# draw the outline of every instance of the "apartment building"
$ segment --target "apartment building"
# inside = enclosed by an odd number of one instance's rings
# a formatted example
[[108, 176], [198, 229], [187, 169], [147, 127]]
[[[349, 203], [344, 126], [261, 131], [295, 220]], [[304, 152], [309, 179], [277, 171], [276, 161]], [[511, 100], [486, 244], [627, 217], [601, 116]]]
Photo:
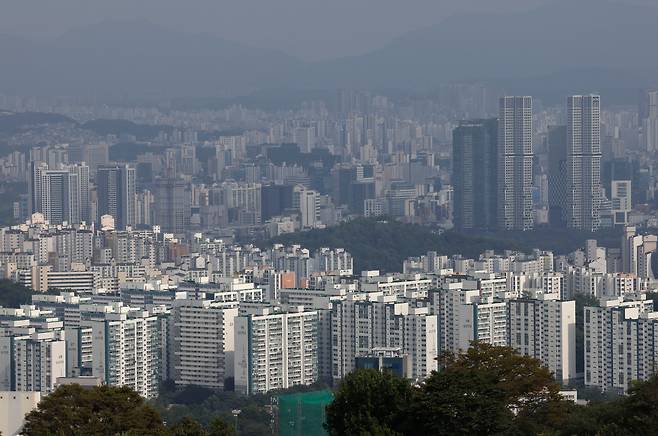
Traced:
[[289, 307], [287, 312], [279, 312], [270, 307], [251, 310], [235, 319], [235, 390], [245, 394], [264, 393], [276, 389], [285, 389], [293, 386], [312, 384], [318, 380], [318, 311], [304, 311], [303, 307]]

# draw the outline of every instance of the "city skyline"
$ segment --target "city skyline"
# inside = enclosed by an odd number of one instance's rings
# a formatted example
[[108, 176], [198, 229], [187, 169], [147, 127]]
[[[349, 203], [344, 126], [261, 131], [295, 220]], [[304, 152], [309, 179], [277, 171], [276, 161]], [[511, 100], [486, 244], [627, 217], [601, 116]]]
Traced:
[[236, 5], [207, 0], [63, 1], [56, 5], [13, 2], [0, 15], [0, 359], [0, 431], [4, 434], [83, 433], [197, 435], [508, 434], [552, 434], [649, 433], [658, 423], [653, 405], [658, 389], [658, 59], [653, 55], [658, 37], [658, 7], [648, 0], [355, 1], [247, 0]]

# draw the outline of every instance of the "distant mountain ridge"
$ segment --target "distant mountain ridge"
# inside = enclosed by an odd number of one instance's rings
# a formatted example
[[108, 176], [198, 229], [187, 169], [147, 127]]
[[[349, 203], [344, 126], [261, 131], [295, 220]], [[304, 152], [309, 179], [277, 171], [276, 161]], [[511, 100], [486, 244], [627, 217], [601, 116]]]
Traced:
[[[501, 15], [470, 14], [453, 17], [437, 25], [409, 33], [394, 40], [381, 49], [363, 56], [346, 58], [329, 62], [319, 69], [326, 74], [322, 81], [332, 80], [335, 85], [361, 87], [415, 88], [420, 89], [436, 86], [438, 82], [465, 81], [504, 82], [546, 80], [548, 86], [561, 87], [569, 85], [561, 82], [563, 72], [590, 69], [592, 79], [596, 80], [598, 74], [619, 76], [621, 72], [631, 74], [633, 78], [654, 76], [658, 81], [658, 61], [655, 44], [658, 39], [658, 8], [622, 5], [601, 0], [560, 0], [527, 12]], [[629, 86], [623, 83], [603, 83], [596, 86]]]
[[316, 63], [307, 63], [278, 51], [260, 49], [208, 35], [192, 35], [162, 28], [145, 21], [109, 21], [68, 32], [47, 44], [0, 36], [0, 57], [5, 61], [0, 71], [0, 91], [8, 94], [159, 98], [192, 97], [232, 97], [266, 89], [329, 89], [341, 87], [373, 89], [427, 90], [445, 82], [474, 81], [496, 84], [516, 92], [564, 92], [574, 87], [583, 92], [630, 89], [658, 83], [658, 60], [655, 45], [658, 40], [658, 8], [617, 4], [604, 0], [557, 0], [534, 10], [510, 14], [470, 14], [452, 17], [434, 26], [408, 33], [367, 54]]
[[35, 126], [47, 124], [70, 124], [77, 125], [77, 122], [73, 119], [64, 115], [51, 113], [31, 112], [24, 112], [16, 113], [9, 111], [4, 111], [0, 110], [0, 134], [10, 135], [22, 130]]
[[266, 83], [276, 84], [282, 77], [287, 77], [301, 65], [299, 61], [281, 52], [260, 49], [212, 36], [186, 34], [166, 29], [144, 20], [127, 21], [105, 21], [99, 24], [70, 31], [50, 42], [38, 43], [17, 38], [0, 36], [0, 57], [7, 61], [0, 72], [0, 91], [10, 94], [21, 93], [28, 95], [78, 95], [122, 98], [126, 97], [155, 98], [185, 96], [236, 95], [251, 92]]

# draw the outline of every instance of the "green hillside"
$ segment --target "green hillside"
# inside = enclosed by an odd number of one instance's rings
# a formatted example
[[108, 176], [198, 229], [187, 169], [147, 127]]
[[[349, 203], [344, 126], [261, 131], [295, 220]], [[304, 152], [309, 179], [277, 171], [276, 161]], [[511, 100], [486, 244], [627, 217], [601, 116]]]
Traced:
[[461, 254], [466, 257], [477, 258], [484, 250], [516, 250], [528, 252], [535, 248], [553, 251], [557, 253], [567, 253], [583, 246], [586, 239], [591, 238], [598, 239], [603, 246], [614, 246], [619, 238], [615, 232], [593, 234], [566, 230], [540, 229], [531, 232], [461, 233], [451, 231], [440, 234], [425, 226], [406, 224], [393, 220], [371, 219], [360, 218], [332, 227], [283, 235], [271, 240], [270, 243], [299, 244], [312, 250], [322, 247], [345, 248], [354, 256], [355, 270], [376, 269], [388, 272], [401, 271], [403, 262], [407, 257], [423, 255], [428, 251], [435, 251], [442, 255]]

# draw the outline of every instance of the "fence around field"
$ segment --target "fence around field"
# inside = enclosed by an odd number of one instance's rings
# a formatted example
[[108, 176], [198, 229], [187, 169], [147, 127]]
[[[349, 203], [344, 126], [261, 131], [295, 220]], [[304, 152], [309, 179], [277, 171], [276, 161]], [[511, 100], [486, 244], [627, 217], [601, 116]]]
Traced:
[[323, 427], [325, 420], [325, 407], [333, 401], [333, 393], [329, 390], [311, 392], [285, 395], [278, 396], [278, 410], [279, 436], [324, 436], [328, 434]]

